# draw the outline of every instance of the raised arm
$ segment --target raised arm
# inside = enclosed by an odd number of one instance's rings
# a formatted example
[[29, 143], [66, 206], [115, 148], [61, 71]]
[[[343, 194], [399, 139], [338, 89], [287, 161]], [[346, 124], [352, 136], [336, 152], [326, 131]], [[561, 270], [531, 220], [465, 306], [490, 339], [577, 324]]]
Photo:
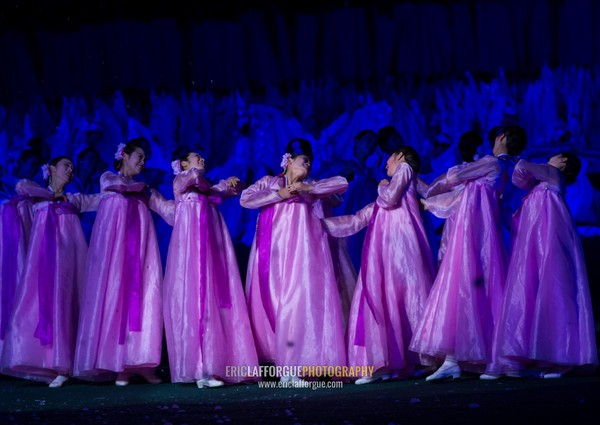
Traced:
[[38, 198], [50, 200], [54, 199], [54, 193], [51, 191], [30, 180], [24, 179], [17, 182], [15, 189], [16, 193], [23, 196], [28, 196], [34, 198]]
[[537, 164], [524, 160], [520, 160], [515, 167], [512, 177], [512, 181], [514, 185], [522, 189], [528, 190], [537, 184], [538, 181], [545, 181], [554, 184], [560, 184], [560, 171], [556, 168], [546, 164]]
[[222, 199], [227, 199], [231, 197], [237, 196], [243, 191], [244, 187], [243, 183], [236, 177], [231, 177], [227, 179], [221, 180], [210, 188], [210, 195], [217, 196]]
[[191, 188], [195, 188], [202, 192], [208, 191], [210, 188], [210, 182], [202, 175], [198, 169], [193, 168], [177, 175], [174, 180], [173, 185], [173, 190], [175, 194], [181, 194], [187, 191]]
[[488, 176], [495, 176], [500, 172], [502, 167], [499, 163], [497, 158], [493, 156], [487, 156], [475, 162], [462, 164], [450, 168], [446, 173], [447, 179], [447, 184], [451, 186], [455, 186], [466, 182]]
[[413, 172], [411, 167], [406, 163], [400, 163], [398, 166], [389, 184], [380, 184], [378, 187], [378, 197], [376, 201], [379, 206], [383, 208], [392, 208], [398, 205], [403, 194], [413, 179]]
[[315, 181], [310, 183], [313, 189], [310, 194], [318, 198], [323, 198], [328, 197], [332, 195], [342, 194], [346, 191], [348, 187], [348, 183], [345, 177], [339, 176], [332, 177]]
[[67, 193], [67, 197], [70, 203], [71, 203], [81, 212], [97, 211], [100, 201], [102, 198], [102, 194], [88, 194], [74, 193], [76, 194]]
[[240, 201], [241, 206], [246, 208], [253, 209], [260, 208], [264, 206], [277, 203], [282, 201], [282, 199], [277, 192], [280, 187], [277, 185], [273, 184], [273, 177], [269, 176], [265, 176], [252, 185], [242, 191]]
[[368, 225], [372, 215], [375, 203], [370, 203], [365, 207], [358, 211], [353, 215], [346, 215], [327, 218], [321, 220], [326, 232], [330, 235], [338, 238], [347, 237], [357, 233]]

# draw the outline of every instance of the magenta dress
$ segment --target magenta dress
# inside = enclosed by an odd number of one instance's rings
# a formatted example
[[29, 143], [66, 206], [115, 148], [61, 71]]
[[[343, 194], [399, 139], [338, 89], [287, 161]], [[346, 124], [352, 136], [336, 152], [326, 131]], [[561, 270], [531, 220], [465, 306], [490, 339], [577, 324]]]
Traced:
[[194, 382], [202, 378], [215, 377], [226, 382], [235, 383], [245, 380], [243, 376], [227, 376], [226, 370], [228, 366], [259, 366], [243, 290], [233, 245], [226, 225], [217, 207], [224, 199], [238, 194], [239, 190], [235, 188], [228, 188], [225, 179], [213, 186], [194, 168], [176, 176], [173, 185], [176, 206], [174, 225], [168, 252], [163, 292], [164, 304], [165, 328], [172, 382]]
[[546, 363], [559, 366], [580, 366], [581, 372], [592, 372], [598, 362], [592, 306], [582, 246], [569, 210], [564, 200], [564, 183], [561, 172], [557, 168], [543, 164], [535, 164], [521, 160], [516, 166], [512, 178], [513, 184], [522, 189], [531, 189], [513, 219], [513, 236], [512, 252], [507, 274], [505, 299], [495, 335], [494, 346], [500, 363], [491, 371], [503, 372], [502, 366], [511, 369], [516, 364]]
[[160, 214], [167, 222], [172, 223], [174, 206], [172, 201], [166, 201], [158, 192], [151, 190], [144, 184], [111, 172], [106, 172], [101, 176], [100, 183], [102, 195], [91, 237], [87, 264], [85, 272], [84, 287], [78, 331], [74, 375], [83, 379], [98, 380], [114, 380], [117, 372], [124, 372], [128, 369], [156, 367], [160, 362], [161, 358], [163, 324], [161, 287], [163, 277], [158, 245], [150, 208]]
[[17, 193], [34, 198], [34, 217], [25, 265], [16, 290], [14, 305], [2, 358], [3, 373], [24, 378], [50, 382], [59, 374], [67, 376], [72, 374], [79, 309], [79, 299], [86, 261], [87, 243], [80, 223], [79, 212], [96, 210], [100, 199], [99, 195], [66, 194], [68, 201], [50, 201], [54, 196], [53, 192], [29, 181], [20, 181], [16, 186]]
[[335, 236], [345, 237], [368, 225], [362, 255], [361, 266], [351, 308], [347, 334], [348, 366], [374, 366], [376, 371], [396, 373], [400, 377], [407, 377], [421, 361], [415, 353], [409, 352], [408, 347], [414, 331], [421, 317], [435, 274], [435, 267], [426, 232], [423, 225], [416, 195], [415, 176], [409, 164], [401, 163], [388, 185], [379, 185], [376, 202], [359, 211], [356, 215], [335, 217], [323, 221], [329, 233]]
[[309, 195], [297, 196], [284, 200], [276, 192], [285, 185], [284, 177], [265, 176], [242, 192], [240, 203], [245, 208], [261, 208], [255, 237], [250, 253], [246, 285], [246, 294], [259, 360], [283, 366], [324, 365], [331, 366], [346, 365], [343, 318], [336, 278], [327, 236], [312, 206], [315, 199], [341, 193], [347, 189], [347, 181], [342, 177], [334, 177], [305, 183], [312, 185], [314, 189]]
[[410, 343], [410, 350], [430, 357], [432, 363], [439, 363], [448, 355], [455, 357], [463, 370], [482, 372], [491, 357], [493, 332], [500, 310], [506, 273], [506, 250], [502, 239], [500, 209], [500, 198], [507, 179], [507, 164], [505, 160], [489, 155], [475, 162], [458, 165], [447, 170], [445, 186], [452, 191], [430, 197], [424, 201], [428, 209], [440, 218], [454, 217], [445, 224], [449, 226], [446, 249], [423, 314]]
[[0, 298], [0, 359], [1, 359], [5, 337], [9, 328], [9, 322], [14, 303], [14, 299], [18, 281], [25, 264], [29, 239], [33, 218], [32, 200], [28, 196], [16, 195], [0, 205]]

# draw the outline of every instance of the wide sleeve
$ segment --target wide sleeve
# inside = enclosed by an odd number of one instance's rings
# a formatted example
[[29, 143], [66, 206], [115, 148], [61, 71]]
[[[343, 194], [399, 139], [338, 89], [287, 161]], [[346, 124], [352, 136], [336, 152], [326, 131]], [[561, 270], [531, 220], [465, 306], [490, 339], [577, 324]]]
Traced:
[[310, 183], [313, 189], [310, 194], [318, 198], [323, 198], [328, 197], [332, 195], [342, 194], [346, 191], [348, 187], [348, 183], [345, 177], [339, 176], [332, 177], [314, 181]]
[[100, 186], [102, 192], [108, 192], [128, 193], [143, 192], [147, 187], [146, 183], [141, 182], [137, 182], [125, 183], [118, 174], [110, 172], [105, 172], [100, 178]]
[[205, 177], [201, 175], [198, 169], [194, 168], [183, 172], [177, 175], [173, 183], [173, 190], [175, 194], [181, 194], [186, 192], [191, 188], [195, 188], [202, 192], [208, 191], [211, 187], [209, 181]]
[[172, 200], [166, 200], [161, 193], [154, 189], [150, 189], [151, 195], [149, 199], [149, 205], [150, 209], [160, 215], [169, 225], [173, 226], [174, 222], [175, 210], [175, 202]]
[[422, 201], [426, 209], [439, 218], [445, 219], [453, 215], [456, 211], [459, 205], [463, 195], [465, 185], [461, 185], [454, 187], [450, 192], [445, 192], [432, 196], [430, 196]]
[[560, 184], [560, 170], [547, 164], [537, 164], [524, 160], [520, 160], [515, 166], [512, 177], [512, 181], [514, 185], [522, 189], [528, 190], [535, 186], [540, 181], [544, 181], [553, 184]]
[[378, 196], [376, 203], [383, 208], [392, 208], [398, 205], [403, 194], [412, 180], [413, 176], [412, 168], [406, 163], [400, 163], [398, 166], [389, 184], [380, 184], [378, 187]]
[[321, 221], [325, 230], [329, 235], [340, 238], [350, 236], [357, 233], [368, 225], [372, 216], [375, 203], [370, 203], [365, 207], [358, 211], [353, 215], [346, 215], [322, 219]]
[[451, 186], [455, 186], [463, 183], [484, 177], [497, 175], [501, 170], [501, 166], [498, 159], [495, 157], [489, 155], [475, 162], [457, 165], [449, 169], [446, 174], [447, 184]]
[[97, 211], [102, 195], [98, 193], [99, 194], [87, 194], [75, 193], [73, 194], [69, 193], [66, 195], [70, 203], [72, 203], [80, 212], [84, 212]]
[[15, 189], [16, 193], [23, 196], [28, 196], [34, 198], [38, 198], [50, 200], [54, 199], [54, 193], [51, 191], [30, 180], [24, 179], [17, 182]]
[[282, 201], [282, 199], [278, 194], [279, 187], [274, 187], [272, 183], [273, 176], [265, 176], [241, 192], [240, 202], [241, 206], [250, 209], [256, 209], [268, 205], [277, 203]]
[[240, 181], [235, 187], [228, 187], [227, 180], [223, 179], [225, 180], [221, 180], [210, 188], [210, 194], [218, 197], [224, 200], [233, 197], [237, 196], [241, 193], [244, 188], [244, 184]]

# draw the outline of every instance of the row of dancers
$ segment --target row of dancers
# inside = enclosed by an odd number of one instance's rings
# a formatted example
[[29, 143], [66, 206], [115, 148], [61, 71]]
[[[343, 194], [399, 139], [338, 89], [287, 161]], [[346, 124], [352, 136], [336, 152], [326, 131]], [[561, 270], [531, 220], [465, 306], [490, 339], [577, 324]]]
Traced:
[[[352, 215], [333, 217], [331, 211], [349, 185], [341, 176], [309, 180], [313, 153], [310, 143], [300, 138], [290, 141], [283, 156], [281, 175], [264, 177], [245, 189], [235, 176], [213, 185], [205, 177], [205, 160], [196, 152], [187, 152], [174, 162], [173, 201], [135, 179], [145, 166], [145, 152], [136, 139], [118, 146], [113, 172], [105, 172], [100, 179], [101, 193], [90, 196], [62, 192], [73, 176], [73, 163], [68, 157], [56, 157], [45, 169], [48, 188], [23, 180], [17, 186], [18, 195], [2, 205], [2, 310], [0, 326], [1, 373], [45, 382], [60, 388], [70, 377], [126, 385], [134, 374], [152, 383], [162, 382], [153, 371], [161, 362], [163, 324], [167, 345], [171, 382], [194, 382], [201, 388], [256, 381], [255, 376], [228, 376], [227, 370], [237, 366], [248, 369], [266, 363], [282, 366], [374, 366], [375, 374], [357, 377], [356, 384], [423, 376], [439, 367], [427, 381], [460, 377], [462, 371], [481, 373], [483, 380], [534, 373], [547, 378], [562, 376], [569, 371], [592, 372], [598, 363], [591, 301], [581, 244], [563, 196], [566, 184], [576, 179], [579, 170], [578, 158], [570, 153], [555, 155], [545, 165], [513, 160], [526, 146], [526, 133], [521, 127], [511, 126], [498, 131], [492, 155], [453, 167], [429, 185], [418, 178], [420, 159], [414, 148], [402, 145], [387, 159], [387, 178], [379, 183], [376, 200]], [[217, 207], [224, 199], [239, 195], [242, 207], [260, 210], [246, 276], [245, 295], [228, 229]], [[510, 174], [513, 184], [529, 191], [513, 220], [510, 261], [501, 234], [500, 203]], [[423, 223], [421, 207], [445, 220], [437, 271]], [[150, 209], [173, 226], [164, 276]], [[358, 276], [351, 265], [342, 239], [367, 228]], [[77, 213], [98, 210], [88, 248]], [[281, 376], [282, 380], [312, 379], [308, 376]]]

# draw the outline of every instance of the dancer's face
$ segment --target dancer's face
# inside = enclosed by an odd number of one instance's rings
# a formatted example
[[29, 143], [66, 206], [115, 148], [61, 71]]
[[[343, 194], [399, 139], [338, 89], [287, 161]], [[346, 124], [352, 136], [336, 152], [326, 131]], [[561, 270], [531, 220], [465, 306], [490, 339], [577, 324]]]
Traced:
[[395, 173], [400, 163], [405, 162], [404, 154], [402, 153], [398, 153], [390, 156], [386, 164], [387, 176], [392, 177]]
[[305, 155], [298, 155], [293, 159], [289, 159], [288, 172], [292, 172], [301, 178], [306, 178], [310, 172], [311, 168], [311, 163], [310, 158]]
[[71, 160], [63, 158], [54, 166], [50, 166], [51, 175], [54, 182], [55, 181], [63, 182], [67, 183], [71, 181], [74, 175], [74, 166]]
[[184, 170], [188, 170], [194, 168], [201, 170], [205, 170], [205, 160], [200, 154], [196, 153], [190, 153], [188, 156], [187, 161], [182, 161], [182, 167]]
[[145, 164], [145, 155], [144, 150], [140, 148], [136, 148], [134, 152], [130, 155], [124, 152], [123, 155], [123, 164], [121, 169], [123, 174], [132, 176], [140, 174], [144, 168]]

